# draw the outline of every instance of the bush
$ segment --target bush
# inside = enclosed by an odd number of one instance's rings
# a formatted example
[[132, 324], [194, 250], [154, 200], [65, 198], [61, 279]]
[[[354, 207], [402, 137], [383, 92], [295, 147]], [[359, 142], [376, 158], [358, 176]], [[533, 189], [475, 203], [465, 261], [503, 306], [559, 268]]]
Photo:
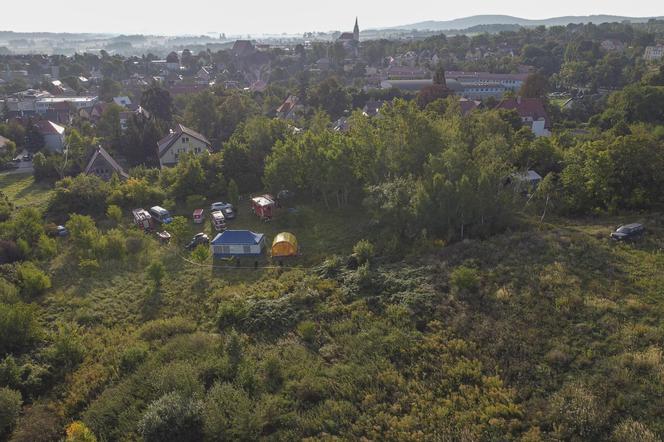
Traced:
[[21, 409], [22, 403], [22, 398], [20, 392], [4, 387], [0, 387], [0, 437], [12, 431]]
[[38, 258], [43, 259], [48, 259], [54, 256], [57, 252], [57, 246], [55, 238], [49, 238], [46, 234], [42, 234], [39, 238], [36, 245], [35, 250], [35, 254]]
[[162, 281], [165, 275], [165, 269], [164, 265], [160, 262], [153, 262], [147, 267], [146, 272], [147, 276], [154, 282], [155, 287], [160, 287]]
[[210, 390], [207, 395], [203, 409], [203, 413], [205, 425], [205, 436], [210, 440], [258, 440], [260, 435], [260, 425], [253, 404], [245, 392], [229, 384], [215, 384]]
[[375, 250], [372, 243], [366, 240], [360, 240], [353, 248], [353, 253], [357, 259], [357, 263], [361, 265], [368, 262], [374, 257]]
[[460, 298], [466, 300], [472, 300], [479, 294], [480, 288], [480, 278], [477, 270], [466, 266], [459, 266], [453, 270], [450, 276], [450, 281], [453, 292], [455, 294]]
[[139, 343], [125, 350], [122, 355], [120, 361], [120, 369], [123, 374], [131, 373], [145, 360], [148, 354], [148, 349], [147, 345]]
[[185, 334], [192, 333], [196, 329], [195, 325], [191, 321], [181, 317], [172, 317], [174, 318], [163, 319], [147, 322], [140, 328], [139, 333], [140, 338], [144, 340], [151, 341], [161, 339], [167, 339], [179, 334]]
[[14, 304], [20, 301], [18, 294], [19, 292], [17, 287], [8, 281], [3, 278], [0, 278], [0, 303], [9, 304]]
[[81, 258], [79, 261], [78, 268], [82, 275], [89, 277], [93, 275], [100, 270], [100, 265], [97, 259], [91, 259]]
[[210, 256], [210, 249], [207, 245], [200, 244], [192, 251], [191, 256], [194, 261], [200, 264], [204, 264], [208, 260]]
[[41, 295], [48, 289], [51, 287], [51, 281], [49, 277], [32, 263], [31, 262], [27, 262], [20, 265], [17, 270], [17, 275], [18, 277], [22, 295], [27, 299], [32, 299]]
[[66, 437], [65, 442], [97, 442], [96, 438], [92, 431], [81, 421], [75, 421], [68, 426], [66, 430]]
[[612, 442], [657, 442], [660, 440], [656, 435], [656, 434], [643, 424], [637, 421], [631, 419], [627, 419], [618, 425], [612, 434], [611, 439]]
[[106, 234], [103, 238], [103, 242], [102, 243], [104, 256], [109, 259], [119, 260], [123, 260], [126, 256], [127, 251], [125, 235], [119, 229], [113, 229]]
[[188, 398], [184, 398], [177, 393], [168, 393], [150, 404], [139, 422], [139, 432], [146, 442], [177, 442], [185, 440], [195, 442], [203, 439], [203, 421], [200, 402]]
[[297, 327], [298, 334], [305, 343], [309, 345], [313, 345], [316, 339], [317, 333], [317, 327], [315, 323], [311, 321], [302, 321]]
[[15, 262], [23, 260], [25, 256], [24, 252], [19, 247], [15, 241], [9, 240], [0, 240], [0, 264], [6, 264]]
[[109, 205], [106, 212], [107, 218], [116, 224], [114, 225], [117, 225], [121, 223], [122, 219], [122, 211], [120, 207], [116, 205]]
[[38, 404], [31, 407], [26, 410], [20, 420], [17, 428], [12, 435], [11, 442], [53, 442], [61, 439], [62, 435], [62, 425], [57, 411], [50, 406]]
[[137, 255], [143, 251], [145, 247], [145, 238], [143, 234], [139, 232], [131, 232], [126, 235], [125, 244], [127, 253], [131, 256]]
[[557, 428], [558, 435], [564, 440], [591, 440], [596, 439], [607, 415], [606, 410], [603, 410], [600, 403], [592, 393], [583, 386], [575, 384], [568, 384], [555, 394], [550, 401], [551, 413]]
[[61, 323], [58, 327], [57, 333], [54, 337], [52, 346], [47, 349], [47, 355], [52, 366], [63, 373], [70, 372], [84, 360], [85, 349], [80, 339], [78, 327]]

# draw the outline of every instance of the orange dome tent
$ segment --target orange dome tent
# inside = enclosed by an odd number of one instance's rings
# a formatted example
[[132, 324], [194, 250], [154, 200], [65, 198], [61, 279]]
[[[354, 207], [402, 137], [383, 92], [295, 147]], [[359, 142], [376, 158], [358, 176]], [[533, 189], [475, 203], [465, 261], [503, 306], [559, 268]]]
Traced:
[[296, 256], [298, 252], [298, 243], [296, 237], [291, 233], [285, 232], [280, 233], [274, 238], [271, 250], [272, 257], [287, 257]]

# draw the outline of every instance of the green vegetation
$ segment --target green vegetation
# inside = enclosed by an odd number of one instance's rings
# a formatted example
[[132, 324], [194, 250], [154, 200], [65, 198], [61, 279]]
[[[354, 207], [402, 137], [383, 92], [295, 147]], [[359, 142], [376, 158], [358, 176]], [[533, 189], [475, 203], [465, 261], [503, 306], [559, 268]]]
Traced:
[[[664, 327], [660, 324], [664, 309], [664, 99], [661, 69], [646, 65], [640, 53], [661, 34], [661, 23], [637, 27], [624, 24], [527, 29], [490, 36], [436, 36], [423, 40], [362, 42], [362, 56], [377, 64], [395, 50], [434, 50], [452, 68], [508, 72], [525, 62], [536, 69], [518, 92], [524, 98], [542, 98], [553, 119], [553, 136], [537, 138], [516, 111], [496, 110], [490, 102], [466, 115], [444, 85], [443, 67], [435, 66], [435, 84], [416, 96], [395, 91], [367, 93], [348, 80], [365, 76], [359, 63], [344, 72], [344, 47], [317, 44], [273, 65], [270, 87], [260, 94], [216, 88], [176, 99], [155, 83], [142, 92], [141, 103], [152, 116], [133, 116], [122, 131], [118, 106], [109, 106], [95, 125], [77, 119], [67, 134], [68, 155], [37, 153], [34, 177], [1, 175], [0, 184], [0, 439], [19, 441], [408, 440], [495, 441], [654, 441], [664, 438]], [[267, 249], [280, 231], [296, 234], [301, 255], [289, 259], [255, 258], [213, 259], [208, 245], [184, 248], [197, 233], [216, 234], [207, 207], [220, 201], [233, 203], [238, 217], [226, 220], [228, 227], [265, 233]], [[181, 154], [175, 167], [156, 170], [155, 144], [172, 124], [182, 122], [210, 138], [214, 149], [210, 155]], [[88, 154], [99, 142], [131, 164], [130, 177], [105, 180], [81, 174]], [[75, 56], [82, 65], [98, 62], [105, 74], [99, 93], [107, 99], [119, 93], [134, 64], [107, 54]], [[171, 224], [154, 226], [171, 234], [170, 244], [132, 224], [131, 209], [163, 205], [174, 216]], [[284, 95], [297, 93], [306, 107], [293, 122], [270, 118]], [[265, 221], [252, 213], [250, 197], [267, 192], [279, 197], [273, 218]], [[609, 234], [617, 225], [638, 221], [646, 226], [646, 235], [633, 242], [610, 241]], [[580, 106], [559, 110], [544, 98], [548, 91], [561, 88], [574, 93]], [[312, 78], [293, 74], [326, 55], [333, 74]], [[198, 68], [197, 60], [228, 63], [227, 52], [181, 55], [187, 70]], [[34, 133], [7, 122], [0, 129], [34, 149], [39, 141]], [[517, 47], [518, 56], [465, 57], [478, 47]], [[374, 119], [359, 111], [370, 98], [390, 99]], [[611, 37], [630, 43], [620, 54], [601, 49], [600, 40]], [[80, 89], [73, 67], [63, 58], [63, 77]], [[332, 122], [349, 110], [347, 131], [334, 131]], [[195, 208], [205, 208], [205, 222], [195, 225], [190, 217]], [[242, 76], [230, 63], [224, 81]], [[533, 169], [543, 178], [534, 182], [524, 178]], [[598, 99], [600, 87], [617, 89]], [[56, 225], [65, 225], [68, 235], [60, 236]]]

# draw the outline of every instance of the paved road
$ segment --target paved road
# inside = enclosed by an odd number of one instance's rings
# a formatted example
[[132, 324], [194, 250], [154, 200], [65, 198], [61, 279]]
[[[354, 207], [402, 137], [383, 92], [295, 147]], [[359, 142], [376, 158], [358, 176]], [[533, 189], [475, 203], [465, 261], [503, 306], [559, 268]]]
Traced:
[[34, 170], [33, 167], [32, 161], [22, 161], [18, 164], [17, 162], [18, 168], [15, 169], [11, 169], [0, 171], [0, 174], [32, 174]]

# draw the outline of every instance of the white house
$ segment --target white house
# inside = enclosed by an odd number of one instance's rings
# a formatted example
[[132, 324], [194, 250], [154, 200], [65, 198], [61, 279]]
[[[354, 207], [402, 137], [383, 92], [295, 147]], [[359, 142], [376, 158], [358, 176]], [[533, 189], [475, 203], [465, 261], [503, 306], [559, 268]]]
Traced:
[[44, 147], [49, 150], [57, 152], [63, 152], [65, 145], [65, 128], [49, 120], [41, 120], [35, 124], [35, 125], [41, 134], [44, 140]]
[[178, 124], [169, 134], [157, 143], [158, 149], [158, 155], [161, 167], [173, 166], [177, 164], [181, 156], [188, 153], [196, 155], [209, 154], [211, 147], [210, 141], [204, 136], [180, 124]]

